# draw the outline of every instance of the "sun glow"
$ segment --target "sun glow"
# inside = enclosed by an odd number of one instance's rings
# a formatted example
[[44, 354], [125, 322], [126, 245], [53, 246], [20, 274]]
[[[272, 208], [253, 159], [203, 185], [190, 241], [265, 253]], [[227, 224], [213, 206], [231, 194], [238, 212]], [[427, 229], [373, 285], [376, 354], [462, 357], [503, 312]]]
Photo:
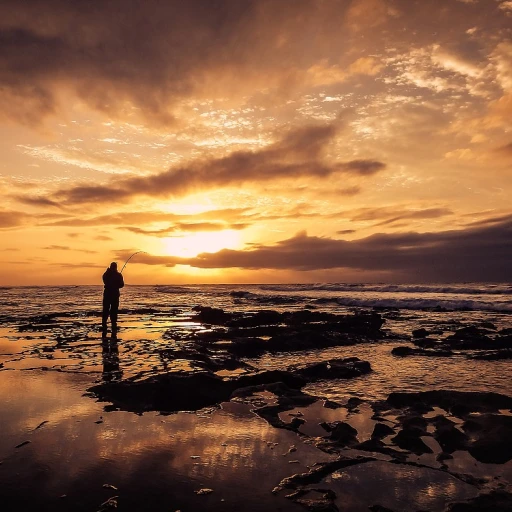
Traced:
[[235, 230], [224, 230], [212, 232], [199, 232], [181, 237], [170, 237], [164, 241], [166, 253], [173, 256], [186, 257], [194, 257], [201, 253], [207, 252], [212, 253], [217, 252], [223, 249], [235, 249], [240, 248], [241, 244], [240, 239], [240, 233]]

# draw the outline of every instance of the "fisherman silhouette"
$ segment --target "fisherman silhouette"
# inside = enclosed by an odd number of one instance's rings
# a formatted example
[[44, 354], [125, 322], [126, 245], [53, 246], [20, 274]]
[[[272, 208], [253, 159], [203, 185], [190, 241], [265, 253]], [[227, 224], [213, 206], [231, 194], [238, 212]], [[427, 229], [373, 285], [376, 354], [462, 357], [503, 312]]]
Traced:
[[124, 287], [124, 280], [122, 274], [117, 269], [117, 262], [112, 262], [109, 267], [103, 275], [104, 290], [103, 295], [102, 326], [103, 335], [106, 335], [107, 329], [107, 322], [110, 315], [112, 334], [115, 335], [117, 328], [117, 322], [120, 294], [120, 289]]

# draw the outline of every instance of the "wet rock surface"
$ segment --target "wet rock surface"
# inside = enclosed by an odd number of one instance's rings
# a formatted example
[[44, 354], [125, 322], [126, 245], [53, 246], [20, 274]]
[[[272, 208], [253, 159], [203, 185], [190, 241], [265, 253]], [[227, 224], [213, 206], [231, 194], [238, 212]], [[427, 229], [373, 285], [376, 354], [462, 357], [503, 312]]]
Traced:
[[443, 338], [430, 338], [432, 333], [423, 328], [412, 331], [411, 343], [415, 346], [397, 346], [392, 349], [392, 354], [399, 357], [414, 356], [427, 356], [450, 357], [457, 354], [462, 354], [471, 359], [494, 361], [512, 358], [512, 334], [509, 328], [498, 331], [493, 324], [484, 322], [481, 326], [472, 325], [457, 329]]
[[[512, 398], [501, 394], [440, 391], [417, 393], [393, 393], [384, 401], [358, 405], [358, 410], [351, 407], [349, 403], [333, 409], [324, 405], [318, 410], [317, 402], [307, 403], [302, 394], [294, 394], [281, 389], [278, 398], [271, 405], [257, 406], [254, 411], [277, 428], [296, 430], [303, 442], [312, 443], [320, 450], [338, 457], [335, 461], [314, 466], [307, 473], [298, 473], [285, 479], [274, 489], [274, 493], [287, 492], [286, 497], [313, 511], [318, 507], [340, 507], [341, 500], [318, 495], [318, 488], [332, 492], [331, 496], [336, 496], [336, 490], [329, 484], [347, 472], [349, 467], [373, 463], [412, 468], [411, 471], [436, 471], [467, 489], [473, 488], [476, 495], [496, 486], [507, 487], [507, 483], [488, 476], [485, 469], [475, 475], [459, 472], [456, 460], [464, 452], [483, 468], [490, 464], [510, 464], [511, 455], [512, 414]], [[462, 508], [508, 503], [508, 493], [491, 493], [481, 500], [454, 505], [448, 510], [486, 510], [483, 508]], [[368, 408], [368, 419], [375, 418], [373, 431], [359, 432], [353, 423], [364, 407]], [[282, 421], [283, 412], [295, 409], [301, 420], [295, 424]], [[329, 411], [344, 412], [346, 420], [330, 421], [319, 421]], [[309, 421], [316, 421], [320, 428], [314, 436], [307, 435], [305, 428]], [[308, 415], [308, 410], [316, 406], [316, 415], [313, 420]], [[248, 389], [243, 399], [251, 403], [251, 395]], [[384, 505], [375, 505], [375, 510], [386, 510]], [[430, 437], [435, 443], [427, 442]]]
[[347, 358], [291, 368], [287, 371], [258, 371], [248, 372], [243, 375], [230, 378], [222, 378], [210, 371], [174, 372], [158, 375], [142, 380], [107, 382], [88, 389], [103, 401], [110, 401], [117, 407], [132, 411], [144, 411], [153, 410], [169, 412], [191, 410], [196, 410], [207, 406], [216, 405], [227, 400], [238, 390], [280, 383], [290, 388], [298, 390], [309, 382], [319, 379], [342, 379], [358, 377], [372, 371], [368, 362], [354, 358]]

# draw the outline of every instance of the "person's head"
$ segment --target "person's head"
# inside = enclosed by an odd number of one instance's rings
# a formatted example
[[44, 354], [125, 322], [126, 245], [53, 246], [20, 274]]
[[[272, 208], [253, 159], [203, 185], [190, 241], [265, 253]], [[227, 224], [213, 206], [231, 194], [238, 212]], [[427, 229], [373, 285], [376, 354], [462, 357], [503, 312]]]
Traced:
[[116, 262], [112, 262], [110, 265], [110, 269], [116, 271], [117, 271], [117, 264]]

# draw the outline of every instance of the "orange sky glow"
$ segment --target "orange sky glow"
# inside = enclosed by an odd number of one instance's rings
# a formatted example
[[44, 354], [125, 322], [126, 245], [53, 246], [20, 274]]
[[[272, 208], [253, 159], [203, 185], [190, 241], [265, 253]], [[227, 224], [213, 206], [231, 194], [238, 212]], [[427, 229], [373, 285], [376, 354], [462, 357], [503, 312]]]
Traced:
[[124, 273], [127, 284], [311, 282], [395, 282], [512, 281], [512, 0], [230, 0], [70, 2], [66, 0], [26, 1], [3, 0], [0, 5], [0, 188], [3, 200], [0, 210], [0, 285], [101, 284], [101, 275], [112, 260], [122, 264], [137, 250]]

